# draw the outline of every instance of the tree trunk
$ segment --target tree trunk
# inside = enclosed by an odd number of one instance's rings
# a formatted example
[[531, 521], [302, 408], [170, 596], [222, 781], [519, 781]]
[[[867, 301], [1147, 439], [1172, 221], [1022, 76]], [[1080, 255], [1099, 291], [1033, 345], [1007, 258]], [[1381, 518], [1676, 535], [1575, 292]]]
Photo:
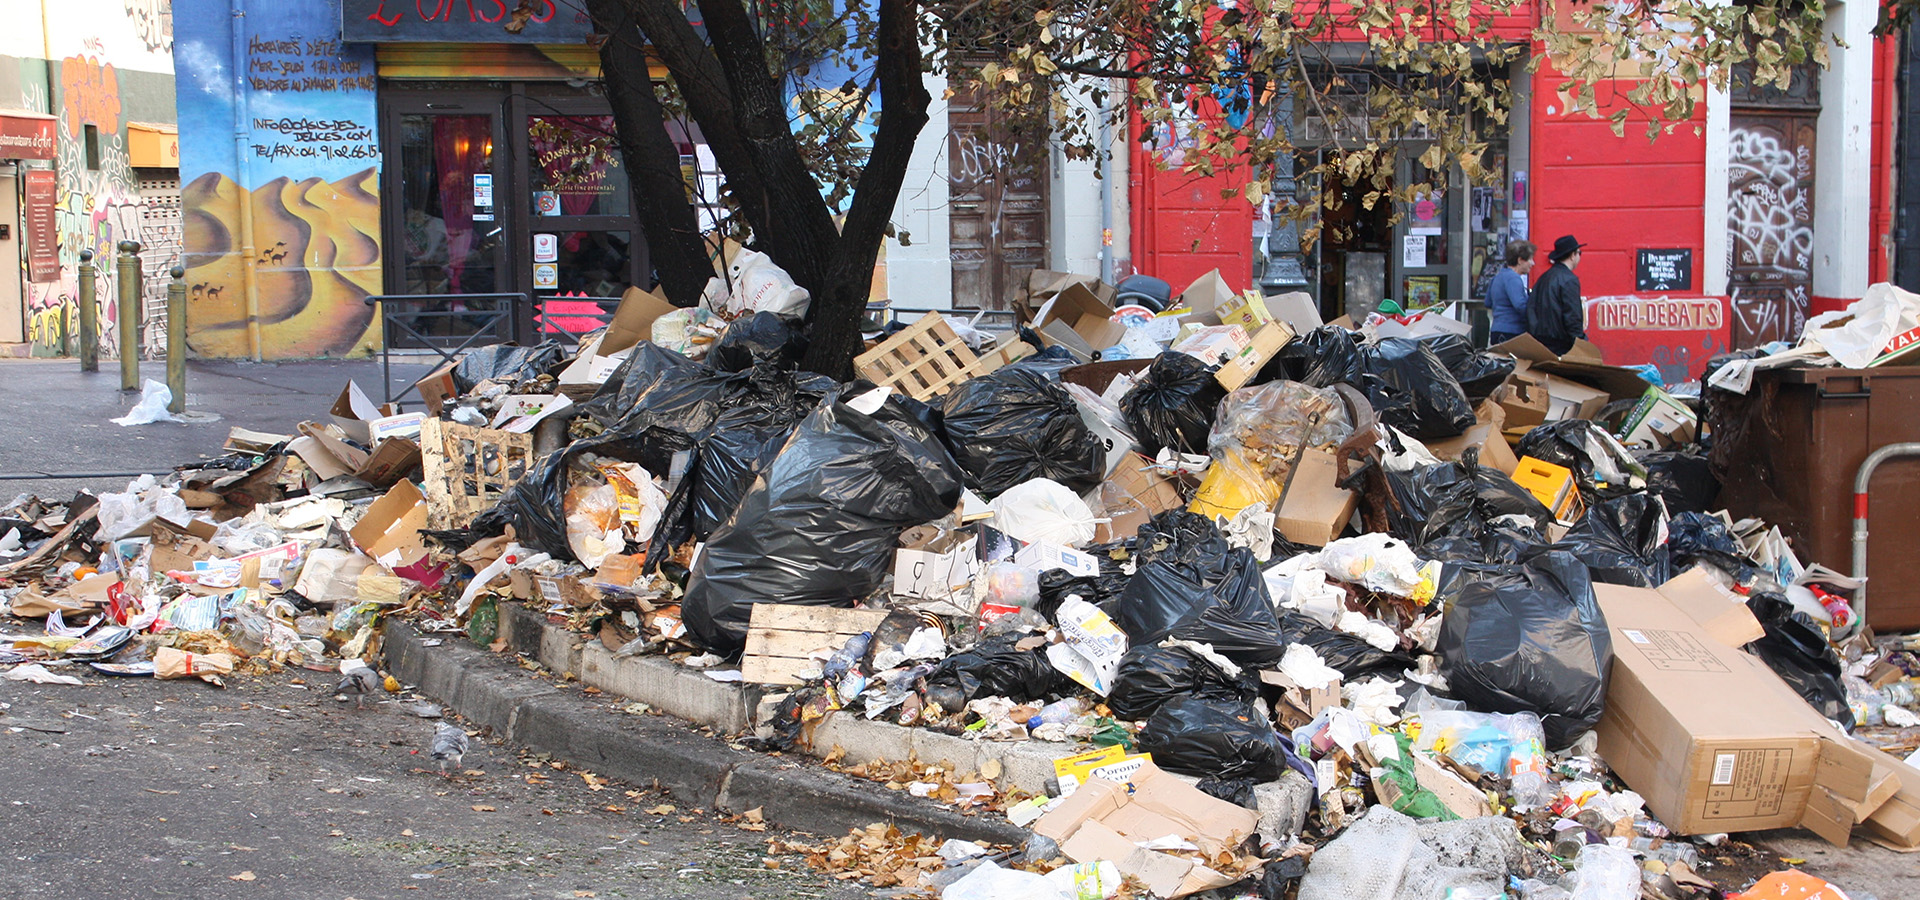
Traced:
[[679, 151], [666, 127], [666, 114], [655, 93], [640, 33], [617, 0], [586, 0], [589, 13], [604, 26], [609, 35], [601, 50], [603, 72], [618, 137], [629, 176], [634, 215], [640, 224], [662, 288], [671, 302], [682, 307], [695, 305], [713, 271], [679, 162]]

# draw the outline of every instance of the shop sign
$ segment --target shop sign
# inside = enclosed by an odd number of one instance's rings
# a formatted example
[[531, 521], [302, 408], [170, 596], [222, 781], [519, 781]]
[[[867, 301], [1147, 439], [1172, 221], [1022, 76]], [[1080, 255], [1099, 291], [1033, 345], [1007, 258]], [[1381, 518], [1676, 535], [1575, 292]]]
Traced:
[[22, 172], [25, 204], [22, 217], [28, 251], [28, 280], [33, 283], [45, 283], [57, 280], [60, 273], [56, 219], [58, 192], [55, 172], [47, 169], [27, 169]]
[[56, 158], [55, 117], [29, 114], [0, 113], [0, 159], [51, 160]]
[[531, 15], [517, 33], [507, 30], [514, 19], [515, 0], [341, 0], [341, 38], [349, 42], [446, 42], [584, 44], [592, 30], [591, 19], [579, 4], [554, 0], [531, 0]]

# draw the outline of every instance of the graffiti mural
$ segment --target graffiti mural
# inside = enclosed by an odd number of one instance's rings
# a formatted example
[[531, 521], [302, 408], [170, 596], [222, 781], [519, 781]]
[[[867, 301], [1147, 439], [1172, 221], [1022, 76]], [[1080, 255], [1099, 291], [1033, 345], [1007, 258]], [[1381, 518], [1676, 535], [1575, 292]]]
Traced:
[[1810, 115], [1752, 115], [1735, 115], [1729, 138], [1728, 268], [1732, 293], [1733, 345], [1736, 349], [1797, 337], [1805, 322], [1810, 297], [1813, 244], [1812, 159], [1816, 120]]
[[[172, 6], [184, 28], [174, 37], [181, 120], [240, 124], [245, 139], [234, 141], [234, 129], [209, 128], [183, 137], [181, 174], [189, 317], [189, 345], [200, 355], [219, 357], [304, 358], [364, 355], [380, 342], [377, 318], [365, 299], [381, 290], [381, 267], [374, 59], [368, 46], [340, 43], [338, 5], [324, 3], [275, 8], [272, 17], [246, 17], [240, 59], [235, 59], [227, 0], [177, 0]], [[242, 98], [234, 97], [235, 70], [242, 73], [248, 88]]]
[[60, 277], [51, 282], [26, 286], [27, 337], [34, 355], [55, 356], [77, 351], [79, 320], [77, 267], [81, 250], [92, 250], [100, 270], [92, 299], [98, 315], [101, 354], [117, 356], [112, 268], [117, 242], [141, 239], [141, 203], [127, 153], [118, 73], [93, 56], [72, 56], [59, 61], [58, 134], [55, 168], [58, 196], [55, 221], [59, 239]]

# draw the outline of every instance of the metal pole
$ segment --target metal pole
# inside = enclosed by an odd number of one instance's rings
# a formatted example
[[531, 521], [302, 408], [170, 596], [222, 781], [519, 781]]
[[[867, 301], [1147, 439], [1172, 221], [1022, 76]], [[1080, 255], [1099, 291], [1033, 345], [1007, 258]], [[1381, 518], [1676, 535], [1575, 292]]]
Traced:
[[82, 372], [97, 372], [99, 367], [99, 334], [96, 292], [96, 268], [93, 263], [93, 250], [83, 249], [79, 255], [77, 298], [80, 328], [80, 359]]
[[1853, 598], [1854, 622], [1847, 628], [1833, 636], [1833, 642], [1837, 644], [1863, 633], [1866, 627], [1868, 583], [1867, 558], [1869, 490], [1873, 474], [1879, 465], [1890, 458], [1920, 456], [1920, 441], [1885, 445], [1871, 452], [1856, 472], [1852, 546], [1853, 577], [1863, 582]]
[[170, 270], [171, 280], [167, 289], [167, 341], [166, 376], [171, 395], [169, 411], [176, 414], [184, 413], [186, 392], [186, 299], [187, 289], [184, 281], [185, 269], [176, 265]]
[[118, 244], [117, 274], [119, 350], [123, 392], [139, 389], [139, 360], [140, 276], [139, 243], [132, 241], [123, 241]]

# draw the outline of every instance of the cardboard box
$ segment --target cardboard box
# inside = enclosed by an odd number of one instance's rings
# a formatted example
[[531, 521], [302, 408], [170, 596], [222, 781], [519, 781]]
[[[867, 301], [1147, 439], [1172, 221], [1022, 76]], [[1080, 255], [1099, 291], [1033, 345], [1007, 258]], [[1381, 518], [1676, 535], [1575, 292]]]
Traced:
[[1035, 330], [1044, 345], [1065, 347], [1077, 357], [1089, 360], [1099, 351], [1115, 344], [1125, 335], [1126, 326], [1112, 320], [1113, 310], [1083, 284], [1073, 284], [1058, 293], [1040, 314], [1035, 323]]
[[1217, 871], [1186, 857], [1140, 848], [1136, 844], [1175, 834], [1195, 844], [1208, 859], [1231, 853], [1256, 829], [1258, 813], [1206, 794], [1159, 769], [1152, 762], [1143, 762], [1129, 786], [1098, 778], [1089, 779], [1070, 796], [1034, 823], [1033, 831], [1056, 841], [1065, 855], [1076, 862], [1112, 861], [1124, 875], [1140, 879], [1158, 896], [1174, 898], [1234, 883], [1239, 873]]
[[1547, 389], [1547, 377], [1542, 373], [1530, 372], [1523, 362], [1502, 390], [1498, 403], [1504, 413], [1506, 429], [1527, 429], [1545, 422], [1551, 405]]
[[1097, 276], [1036, 269], [1029, 273], [1027, 303], [1030, 308], [1038, 310], [1049, 300], [1068, 287], [1078, 285], [1086, 288], [1104, 303], [1111, 305], [1116, 289], [1100, 280]]
[[436, 369], [431, 373], [414, 384], [415, 389], [426, 407], [429, 414], [438, 417], [447, 402], [457, 399], [460, 394], [453, 373], [458, 363], [449, 362]]
[[1697, 438], [1698, 416], [1691, 407], [1656, 386], [1649, 386], [1639, 403], [1629, 415], [1622, 429], [1626, 443], [1659, 448], [1669, 448], [1693, 442]]
[[1276, 516], [1275, 528], [1291, 542], [1317, 547], [1324, 546], [1339, 536], [1351, 518], [1358, 503], [1358, 495], [1336, 486], [1337, 460], [1332, 453], [1308, 449], [1295, 467]]
[[938, 605], [953, 615], [974, 615], [980, 606], [972, 585], [982, 572], [977, 539], [969, 529], [949, 533], [939, 540], [918, 548], [897, 550], [895, 555], [893, 592], [895, 596]]
[[1256, 290], [1250, 289], [1234, 296], [1217, 307], [1215, 313], [1221, 324], [1238, 324], [1250, 332], [1255, 331], [1274, 318], [1265, 305], [1265, 298]]
[[1568, 380], [1549, 376], [1546, 380], [1548, 406], [1546, 417], [1548, 421], [1559, 421], [1569, 419], [1590, 419], [1599, 414], [1612, 397], [1607, 392]]
[[563, 386], [596, 385], [604, 382], [612, 370], [604, 362], [596, 364], [596, 359], [603, 359], [631, 348], [641, 341], [651, 340], [653, 323], [663, 316], [679, 309], [661, 293], [641, 291], [638, 287], [629, 287], [624, 293], [607, 328], [584, 348], [577, 357], [559, 376], [558, 383]]
[[1310, 293], [1297, 291], [1278, 295], [1271, 295], [1264, 298], [1264, 306], [1273, 320], [1286, 323], [1298, 335], [1324, 325], [1317, 302]]
[[1283, 322], [1270, 322], [1250, 335], [1249, 344], [1232, 358], [1220, 364], [1214, 373], [1216, 381], [1229, 391], [1236, 390], [1248, 383], [1295, 335], [1291, 327]]
[[1503, 433], [1507, 419], [1504, 406], [1487, 399], [1476, 408], [1476, 424], [1458, 437], [1440, 441], [1427, 443], [1428, 450], [1443, 461], [1457, 461], [1463, 458], [1469, 449], [1477, 449], [1479, 465], [1490, 467], [1510, 476], [1518, 469], [1519, 461]]
[[349, 533], [357, 547], [368, 556], [390, 569], [413, 565], [426, 557], [427, 549], [418, 531], [427, 526], [427, 505], [424, 497], [412, 483], [402, 480], [385, 495], [371, 504], [364, 515]]
[[[1701, 576], [1694, 580], [1678, 579], [1655, 589], [1596, 584], [1595, 592], [1612, 633], [1613, 657], [1604, 716], [1597, 728], [1600, 753], [1627, 785], [1647, 799], [1648, 809], [1678, 834], [1757, 830], [1799, 825], [1820, 772], [1824, 720], [1761, 662], [1723, 642], [1716, 634], [1736, 636], [1759, 627], [1742, 605], [1736, 608]], [[1720, 623], [1710, 631], [1695, 615]]]
[[1638, 373], [1628, 369], [1604, 364], [1599, 348], [1588, 341], [1578, 339], [1566, 355], [1557, 356], [1529, 334], [1523, 334], [1513, 339], [1490, 348], [1494, 352], [1508, 353], [1537, 371], [1572, 380], [1587, 386], [1603, 390], [1613, 399], [1637, 399], [1643, 394], [1648, 384]]
[[1220, 307], [1231, 305], [1236, 294], [1225, 282], [1217, 268], [1198, 278], [1180, 293], [1176, 305], [1189, 311], [1180, 317], [1180, 323], [1204, 326], [1222, 324], [1218, 312]]
[[1220, 366], [1251, 345], [1251, 337], [1246, 329], [1238, 325], [1227, 324], [1195, 327], [1169, 349], [1174, 352], [1184, 353], [1200, 360], [1211, 366]]
[[348, 383], [340, 392], [330, 410], [331, 419], [350, 438], [368, 445], [372, 444], [371, 429], [372, 422], [387, 416], [400, 414], [398, 408], [391, 404], [377, 405], [350, 379]]
[[355, 475], [375, 487], [382, 488], [388, 487], [407, 477], [420, 466], [422, 459], [421, 449], [415, 441], [404, 438], [390, 438], [381, 442], [356, 471]]

